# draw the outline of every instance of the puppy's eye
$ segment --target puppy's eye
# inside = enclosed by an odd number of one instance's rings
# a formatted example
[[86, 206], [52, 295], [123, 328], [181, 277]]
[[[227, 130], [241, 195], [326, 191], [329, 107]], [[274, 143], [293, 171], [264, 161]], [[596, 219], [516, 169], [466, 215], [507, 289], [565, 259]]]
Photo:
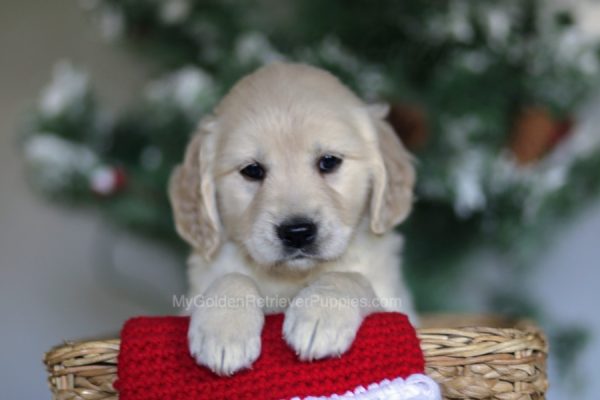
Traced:
[[264, 179], [266, 172], [262, 165], [258, 163], [252, 163], [243, 168], [240, 172], [244, 177], [250, 180], [259, 181]]
[[325, 174], [335, 172], [338, 168], [342, 162], [341, 158], [328, 154], [321, 157], [318, 162], [318, 168], [320, 172]]

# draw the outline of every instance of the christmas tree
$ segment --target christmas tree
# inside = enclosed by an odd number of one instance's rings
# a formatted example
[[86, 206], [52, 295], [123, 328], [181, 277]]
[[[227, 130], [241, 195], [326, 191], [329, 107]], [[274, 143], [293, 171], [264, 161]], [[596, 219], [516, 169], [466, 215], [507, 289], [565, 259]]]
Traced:
[[[241, 76], [268, 62], [287, 60], [310, 63], [331, 70], [365, 99], [392, 105], [389, 120], [418, 161], [417, 199], [413, 214], [401, 228], [406, 237], [405, 269], [416, 293], [417, 306], [423, 311], [453, 309], [454, 282], [468, 279], [464, 259], [475, 250], [487, 247], [506, 254], [507, 264], [517, 272], [525, 270], [547, 227], [568, 217], [597, 194], [600, 184], [600, 135], [577, 129], [577, 109], [591, 92], [600, 74], [600, 44], [584, 36], [569, 9], [550, 9], [537, 0], [473, 1], [382, 0], [375, 5], [357, 0], [252, 1], [130, 0], [91, 0], [81, 2], [106, 38], [130, 45], [164, 74], [150, 83], [130, 109], [116, 114], [96, 99], [88, 74], [67, 63], [59, 64], [23, 129], [23, 150], [33, 186], [59, 202], [99, 207], [117, 224], [157, 238], [185, 255], [186, 249], [176, 237], [165, 187], [173, 166], [180, 161], [195, 124]], [[490, 292], [486, 308], [541, 316], [544, 310], [509, 291]], [[572, 331], [562, 339], [579, 338]]]

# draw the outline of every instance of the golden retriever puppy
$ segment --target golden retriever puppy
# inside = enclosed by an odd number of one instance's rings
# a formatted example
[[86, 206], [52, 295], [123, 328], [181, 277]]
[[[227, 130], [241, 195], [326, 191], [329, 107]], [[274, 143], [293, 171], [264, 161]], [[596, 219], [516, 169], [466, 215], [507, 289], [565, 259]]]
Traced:
[[189, 280], [193, 302], [188, 338], [191, 353], [199, 363], [224, 376], [251, 366], [260, 354], [264, 313], [286, 312], [282, 335], [303, 361], [338, 356], [348, 350], [364, 317], [377, 310], [391, 310], [411, 313], [411, 300], [403, 282], [400, 266], [401, 237], [391, 229], [405, 218], [411, 209], [414, 172], [409, 155], [384, 119], [387, 107], [367, 105], [330, 73], [308, 65], [277, 63], [262, 68], [240, 80], [223, 99], [211, 115], [202, 120], [186, 151], [184, 163], [173, 171], [169, 191], [178, 233], [194, 248], [189, 261]]

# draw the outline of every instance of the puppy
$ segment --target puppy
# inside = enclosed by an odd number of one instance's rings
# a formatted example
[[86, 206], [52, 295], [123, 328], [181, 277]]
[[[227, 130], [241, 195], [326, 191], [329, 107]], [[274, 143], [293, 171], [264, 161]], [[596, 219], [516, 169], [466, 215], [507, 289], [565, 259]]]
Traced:
[[211, 115], [202, 120], [186, 151], [184, 163], [174, 170], [168, 187], [178, 233], [194, 248], [189, 263], [190, 294], [194, 299], [188, 336], [190, 351], [198, 363], [221, 375], [227, 375], [251, 366], [260, 354], [264, 313], [286, 312], [282, 335], [303, 361], [340, 355], [349, 349], [365, 316], [379, 309], [412, 313], [411, 301], [402, 279], [400, 265], [401, 237], [391, 229], [405, 219], [411, 208], [414, 173], [411, 158], [384, 118], [388, 108], [367, 105], [330, 73], [307, 65], [276, 63], [262, 68], [240, 80], [222, 100]]

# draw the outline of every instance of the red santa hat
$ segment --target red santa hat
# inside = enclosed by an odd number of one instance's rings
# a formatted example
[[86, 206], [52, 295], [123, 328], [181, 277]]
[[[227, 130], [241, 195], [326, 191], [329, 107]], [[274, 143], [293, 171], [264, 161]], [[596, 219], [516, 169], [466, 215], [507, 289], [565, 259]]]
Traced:
[[229, 377], [220, 377], [196, 363], [189, 353], [187, 341], [188, 317], [141, 317], [128, 320], [121, 333], [121, 344], [118, 362], [118, 379], [115, 385], [122, 400], [206, 399], [215, 400], [302, 400], [314, 399], [393, 400], [441, 400], [439, 388], [433, 380], [424, 374], [424, 360], [415, 331], [405, 315], [397, 313], [378, 313], [370, 316], [364, 321], [350, 350], [341, 357], [303, 363], [282, 339], [283, 314], [267, 316], [262, 335], [262, 354], [251, 368]]

